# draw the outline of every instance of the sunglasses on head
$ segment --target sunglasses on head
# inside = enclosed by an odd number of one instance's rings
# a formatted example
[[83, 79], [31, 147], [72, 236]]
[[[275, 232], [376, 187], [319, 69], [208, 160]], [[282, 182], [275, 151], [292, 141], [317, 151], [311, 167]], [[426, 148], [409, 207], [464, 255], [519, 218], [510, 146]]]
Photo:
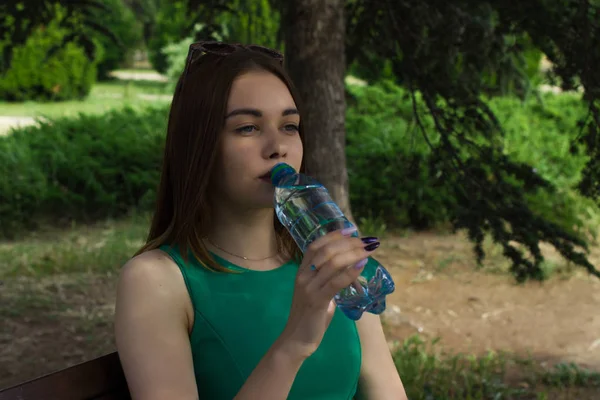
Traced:
[[283, 54], [275, 50], [265, 47], [257, 45], [246, 45], [235, 43], [227, 43], [215, 41], [203, 41], [194, 43], [189, 46], [189, 50], [184, 72], [184, 80], [187, 75], [190, 65], [195, 61], [194, 56], [196, 54], [210, 54], [224, 57], [240, 50], [248, 50], [260, 53], [268, 56], [277, 60], [282, 64], [284, 59]]

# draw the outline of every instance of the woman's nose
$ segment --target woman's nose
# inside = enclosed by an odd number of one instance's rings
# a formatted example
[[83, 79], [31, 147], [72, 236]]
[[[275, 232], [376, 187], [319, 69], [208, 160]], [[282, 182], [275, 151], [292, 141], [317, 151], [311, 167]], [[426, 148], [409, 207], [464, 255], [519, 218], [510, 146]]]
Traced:
[[264, 153], [266, 158], [273, 159], [285, 158], [287, 154], [287, 147], [285, 143], [285, 138], [283, 134], [276, 128], [272, 128], [267, 132], [265, 132], [266, 141]]

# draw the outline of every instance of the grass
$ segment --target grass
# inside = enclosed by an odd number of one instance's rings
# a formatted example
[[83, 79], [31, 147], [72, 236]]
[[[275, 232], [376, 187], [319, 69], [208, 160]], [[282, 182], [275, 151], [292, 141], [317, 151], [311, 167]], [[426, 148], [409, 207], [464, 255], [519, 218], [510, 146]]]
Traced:
[[[49, 117], [75, 116], [80, 113], [93, 114], [102, 114], [109, 110], [130, 106], [134, 108], [147, 105], [168, 103], [173, 92], [173, 88], [169, 83], [141, 80], [121, 80], [115, 79], [110, 81], [99, 82], [94, 85], [89, 96], [85, 99], [80, 101], [69, 101], [53, 103], [30, 102], [14, 103], [0, 101], [0, 116]], [[122, 69], [117, 72], [132, 73], [141, 73], [156, 72], [151, 69]], [[349, 76], [349, 83], [362, 84], [362, 81]], [[140, 96], [157, 94], [161, 98], [145, 98]]]
[[362, 235], [365, 236], [374, 236], [380, 238], [384, 238], [387, 233], [387, 227], [382, 217], [374, 217], [371, 215], [364, 217], [360, 217], [358, 220], [358, 225]]
[[396, 366], [401, 376], [409, 399], [413, 400], [482, 399], [534, 399], [565, 398], [592, 399], [600, 390], [600, 373], [589, 371], [574, 364], [559, 364], [548, 370], [530, 358], [525, 359], [511, 354], [490, 352], [486, 356], [478, 357], [471, 355], [440, 352], [438, 338], [427, 343], [419, 335], [413, 335], [397, 346], [393, 355]]
[[[95, 84], [89, 96], [81, 101], [76, 100], [61, 102], [26, 102], [18, 103], [0, 102], [0, 116], [50, 117], [75, 116], [80, 113], [95, 114], [101, 114], [113, 109], [123, 108], [125, 106], [130, 106], [134, 108], [142, 107], [147, 105], [168, 103], [172, 94], [165, 83], [149, 81], [129, 81], [113, 80]], [[143, 97], [148, 95], [152, 97]]]
[[39, 278], [51, 275], [75, 273], [103, 273], [117, 271], [143, 243], [149, 224], [149, 217], [136, 215], [120, 221], [107, 221], [91, 226], [73, 226], [70, 230], [63, 232], [51, 228], [43, 232], [32, 233], [28, 236], [17, 241], [5, 242], [0, 242], [0, 279], [10, 277], [34, 277]]
[[437, 351], [438, 340], [434, 339], [431, 343], [427, 343], [418, 336], [412, 336], [403, 342], [397, 349], [394, 355], [394, 360], [405, 385], [408, 397], [412, 400], [427, 399], [485, 399], [508, 398], [512, 396], [523, 396], [528, 394], [524, 389], [512, 387], [506, 383], [506, 374], [509, 358], [502, 354], [490, 353], [482, 358], [460, 354], [445, 354]]

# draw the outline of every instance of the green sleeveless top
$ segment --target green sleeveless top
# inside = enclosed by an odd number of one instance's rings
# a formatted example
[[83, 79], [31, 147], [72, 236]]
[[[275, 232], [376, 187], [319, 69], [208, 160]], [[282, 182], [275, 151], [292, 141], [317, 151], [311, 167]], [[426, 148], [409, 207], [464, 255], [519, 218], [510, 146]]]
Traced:
[[[238, 274], [214, 272], [203, 267], [191, 255], [185, 263], [177, 249], [162, 245], [161, 250], [170, 255], [182, 272], [194, 309], [194, 321], [190, 338], [195, 374], [200, 400], [232, 400], [261, 359], [284, 329], [291, 305], [298, 262], [291, 261], [274, 270], [266, 271], [253, 271], [235, 265], [213, 254], [216, 260], [225, 267], [242, 272]], [[298, 373], [288, 396], [288, 400], [351, 400], [356, 393], [361, 363], [361, 353], [360, 342], [355, 322], [348, 318], [337, 308], [334, 316], [317, 351], [305, 360]]]

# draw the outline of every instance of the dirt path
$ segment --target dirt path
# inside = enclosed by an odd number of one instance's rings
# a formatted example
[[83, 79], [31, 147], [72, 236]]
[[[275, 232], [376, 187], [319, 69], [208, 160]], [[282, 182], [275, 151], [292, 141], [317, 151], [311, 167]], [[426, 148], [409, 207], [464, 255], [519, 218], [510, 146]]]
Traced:
[[[482, 354], [489, 350], [504, 350], [526, 355], [529, 351], [534, 358], [550, 362], [571, 361], [600, 371], [600, 280], [580, 273], [573, 274], [569, 277], [556, 277], [547, 282], [517, 285], [510, 276], [476, 272], [470, 244], [456, 236], [444, 236], [429, 234], [422, 234], [404, 238], [390, 238], [378, 255], [382, 264], [390, 266], [398, 288], [390, 297], [385, 317], [389, 339], [402, 339], [419, 331], [428, 338], [440, 337], [442, 346], [455, 351]], [[563, 262], [548, 250], [550, 262]], [[488, 264], [506, 262], [492, 256]]]
[[35, 124], [36, 122], [34, 118], [21, 116], [0, 116], [0, 136], [8, 134], [8, 133], [11, 128], [27, 126]]
[[[441, 337], [441, 346], [448, 351], [484, 353], [488, 349], [511, 351], [525, 356], [529, 350], [536, 359], [549, 362], [572, 361], [600, 370], [600, 281], [575, 273], [566, 278], [557, 277], [544, 284], [534, 283], [518, 286], [505, 274], [475, 272], [471, 245], [461, 236], [422, 233], [405, 237], [386, 237], [376, 257], [392, 272], [397, 285], [397, 291], [390, 296], [384, 320], [389, 341], [402, 340], [420, 331], [426, 338]], [[0, 388], [113, 351], [112, 321], [116, 276], [82, 275], [49, 277], [41, 281], [20, 278], [4, 280], [0, 287]], [[488, 264], [498, 265], [505, 262], [493, 254]], [[558, 267], [562, 261], [549, 257]]]

